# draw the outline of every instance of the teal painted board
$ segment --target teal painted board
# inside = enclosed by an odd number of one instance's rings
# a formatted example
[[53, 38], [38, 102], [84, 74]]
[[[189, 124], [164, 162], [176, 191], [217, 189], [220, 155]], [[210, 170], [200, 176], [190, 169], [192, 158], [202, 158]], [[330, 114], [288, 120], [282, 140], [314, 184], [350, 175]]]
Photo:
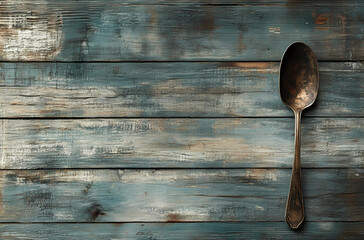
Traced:
[[[122, 1], [118, 0], [110, 0], [106, 1], [98, 0], [65, 0], [61, 1], [55, 0], [46, 0], [46, 5], [53, 8], [63, 10], [65, 11], [74, 8], [84, 6], [88, 10], [91, 6], [95, 9], [100, 9], [107, 4], [107, 6], [138, 5], [206, 5], [210, 5], [214, 4], [217, 8], [220, 5], [239, 5], [243, 6], [250, 5], [272, 5], [279, 6], [292, 5], [298, 6], [302, 5], [304, 6], [308, 4], [316, 6], [330, 6], [335, 5], [359, 7], [364, 5], [361, 1], [355, 0], [334, 0], [329, 2], [325, 1], [321, 1], [307, 0], [303, 2], [299, 0], [243, 0], [245, 1], [237, 0], [155, 0], [151, 1], [145, 0], [126, 0]], [[22, 0], [17, 3], [31, 6], [32, 5], [37, 5], [31, 0]], [[16, 2], [9, 0], [5, 0], [8, 5], [14, 4]], [[45, 4], [43, 1], [37, 4], [40, 5]]]
[[[178, 62], [160, 62], [156, 63], [0, 63], [0, 117], [48, 117], [52, 118], [63, 117], [199, 117], [293, 117], [293, 113], [280, 100], [278, 85], [279, 63], [265, 62], [220, 62], [216, 63]], [[331, 63], [325, 62], [319, 64], [320, 72], [320, 85], [318, 99], [314, 106], [304, 112], [302, 116], [364, 117], [364, 65], [360, 62], [349, 62]]]
[[[281, 168], [290, 168], [292, 165], [294, 145], [294, 118], [230, 118], [218, 119], [210, 118], [190, 119], [186, 118], [164, 119], [78, 119], [70, 120], [62, 119], [54, 120], [2, 120], [0, 129], [1, 149], [1, 169], [78, 168], [254, 168], [258, 167]], [[364, 149], [363, 118], [304, 118], [302, 122], [302, 168], [364, 168], [364, 163], [363, 153]]]
[[169, 60], [244, 61], [279, 61], [286, 47], [293, 41], [304, 41], [312, 47], [320, 60], [364, 60], [362, 19], [364, 17], [361, 4], [354, 0], [347, 5], [340, 1], [332, 1], [323, 5], [317, 4], [297, 4], [297, 1], [266, 4], [237, 4], [229, 5], [199, 4], [199, 1], [190, 1], [194, 4], [149, 4], [145, 5], [141, 3], [127, 4], [123, 1], [75, 1], [71, 0], [55, 1], [28, 1], [6, 0], [1, 3], [0, 30], [0, 59], [8, 61], [122, 61]]
[[[126, 170], [115, 169], [111, 170], [57, 170], [53, 171], [45, 170], [1, 171], [0, 180], [1, 189], [0, 222], [144, 222], [239, 221], [253, 222], [284, 221], [284, 212], [289, 180], [291, 173], [291, 169], [231, 169], [147, 170]], [[364, 191], [362, 187], [364, 183], [364, 169], [304, 169], [302, 178], [304, 188], [306, 221], [364, 221]]]
[[304, 239], [308, 240], [315, 239], [357, 239], [364, 238], [364, 223], [360, 222], [306, 222], [302, 231], [297, 232], [290, 230], [285, 222], [251, 223], [242, 222], [244, 223], [133, 223], [99, 224], [31, 224], [0, 224], [0, 238], [5, 239], [22, 240], [26, 239], [49, 240], [59, 240], [63, 239], [78, 240], [87, 240], [91, 239], [98, 240], [112, 239], [155, 240], [168, 240], [205, 239], [209, 240], [214, 239], [238, 240], [245, 239]]

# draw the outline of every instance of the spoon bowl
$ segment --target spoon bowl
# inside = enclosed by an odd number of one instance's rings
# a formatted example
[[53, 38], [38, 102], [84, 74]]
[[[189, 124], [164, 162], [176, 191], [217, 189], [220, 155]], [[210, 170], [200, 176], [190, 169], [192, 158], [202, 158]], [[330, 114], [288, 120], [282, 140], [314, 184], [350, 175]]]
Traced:
[[315, 55], [311, 49], [306, 44], [299, 42], [295, 42], [288, 47], [283, 55], [280, 67], [279, 85], [281, 100], [282, 98], [283, 103], [293, 110], [295, 118], [295, 151], [290, 185], [285, 214], [288, 225], [294, 230], [298, 229], [304, 221], [304, 210], [303, 197], [301, 183], [300, 147], [300, 132], [301, 114], [304, 109], [312, 105], [316, 99], [318, 93], [319, 81], [318, 63]]
[[316, 57], [311, 49], [306, 44], [299, 42], [295, 42], [288, 47], [283, 56], [280, 68], [280, 79], [279, 83], [281, 100], [294, 111], [302, 111], [313, 104], [317, 96], [319, 84], [318, 62]]

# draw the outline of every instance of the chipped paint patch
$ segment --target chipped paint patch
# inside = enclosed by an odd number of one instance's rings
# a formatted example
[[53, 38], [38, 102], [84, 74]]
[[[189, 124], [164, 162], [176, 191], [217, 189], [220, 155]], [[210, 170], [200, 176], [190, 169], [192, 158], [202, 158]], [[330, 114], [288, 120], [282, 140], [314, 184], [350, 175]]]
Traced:
[[89, 157], [93, 156], [96, 152], [96, 148], [95, 148], [91, 146], [83, 149], [82, 150], [82, 154], [85, 156]]
[[6, 161], [5, 156], [6, 154], [4, 145], [6, 142], [6, 127], [7, 121], [8, 120], [4, 119], [2, 121], [2, 129], [1, 127], [2, 133], [1, 131], [2, 137], [1, 154], [1, 160], [0, 165], [1, 169], [4, 169], [5, 167], [5, 159]]
[[263, 207], [256, 205], [255, 204], [255, 209], [259, 210], [264, 211], [264, 207]]
[[364, 67], [362, 62], [347, 62], [344, 64], [350, 68], [350, 69], [346, 71], [351, 72], [353, 69], [353, 71], [360, 70], [358, 71], [363, 71], [363, 69]]
[[270, 29], [269, 27], [269, 32], [272, 33], [276, 34], [280, 34], [280, 28], [278, 27], [271, 27]]
[[[52, 11], [47, 6], [47, 1], [37, 1], [37, 5], [29, 4], [29, 1], [6, 0], [1, 2], [0, 10], [2, 13], [0, 19], [0, 52], [4, 59], [9, 60], [51, 60], [60, 52], [62, 45], [62, 28], [63, 22], [61, 14]], [[17, 12], [13, 12], [15, 8]]]
[[334, 225], [334, 223], [332, 222], [320, 222], [322, 223], [318, 223], [319, 228], [325, 231], [328, 231], [333, 229]]
[[261, 180], [267, 180], [276, 182], [278, 180], [278, 176], [276, 171], [274, 170], [269, 171], [262, 169], [255, 169], [253, 170], [248, 170], [246, 173], [247, 177], [248, 177], [252, 179]]

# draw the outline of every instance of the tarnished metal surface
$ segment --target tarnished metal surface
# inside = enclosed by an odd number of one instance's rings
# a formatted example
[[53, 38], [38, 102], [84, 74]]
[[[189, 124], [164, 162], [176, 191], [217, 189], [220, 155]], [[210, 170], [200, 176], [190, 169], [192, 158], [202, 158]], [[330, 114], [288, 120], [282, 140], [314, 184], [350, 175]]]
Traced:
[[304, 219], [304, 210], [303, 197], [301, 183], [300, 147], [300, 124], [302, 111], [313, 104], [317, 96], [318, 92], [319, 80], [318, 65], [316, 57], [311, 49], [306, 45], [299, 42], [295, 42], [288, 47], [284, 54], [281, 62], [279, 83], [281, 99], [287, 106], [293, 110], [295, 117], [295, 149], [294, 160], [292, 170], [292, 175], [286, 209], [286, 221], [292, 229], [298, 229], [301, 225]]
[[297, 42], [289, 46], [283, 56], [280, 71], [280, 92], [282, 101], [294, 111], [300, 112], [304, 109], [312, 105], [317, 96], [319, 83], [318, 78], [318, 65], [317, 60], [312, 50], [307, 45]]

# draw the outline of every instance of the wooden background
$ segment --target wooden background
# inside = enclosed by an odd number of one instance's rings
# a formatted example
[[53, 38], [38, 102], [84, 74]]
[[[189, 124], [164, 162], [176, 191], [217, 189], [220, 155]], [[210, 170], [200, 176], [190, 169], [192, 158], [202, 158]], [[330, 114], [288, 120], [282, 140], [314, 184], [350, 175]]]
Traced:
[[[262, 0], [258, 1], [218, 0], [61, 0], [5, 0], [0, 2], [0, 140], [1, 144], [0, 177], [0, 239], [293, 239], [364, 239], [364, 234], [364, 106], [364, 1], [335, 1]], [[306, 220], [301, 232], [292, 232], [284, 221], [285, 202], [287, 197], [293, 157], [294, 114], [280, 102], [278, 87], [279, 61], [286, 47], [297, 40], [307, 43], [315, 52], [319, 60], [320, 76], [319, 96], [314, 106], [304, 112], [302, 122], [302, 159]]]

